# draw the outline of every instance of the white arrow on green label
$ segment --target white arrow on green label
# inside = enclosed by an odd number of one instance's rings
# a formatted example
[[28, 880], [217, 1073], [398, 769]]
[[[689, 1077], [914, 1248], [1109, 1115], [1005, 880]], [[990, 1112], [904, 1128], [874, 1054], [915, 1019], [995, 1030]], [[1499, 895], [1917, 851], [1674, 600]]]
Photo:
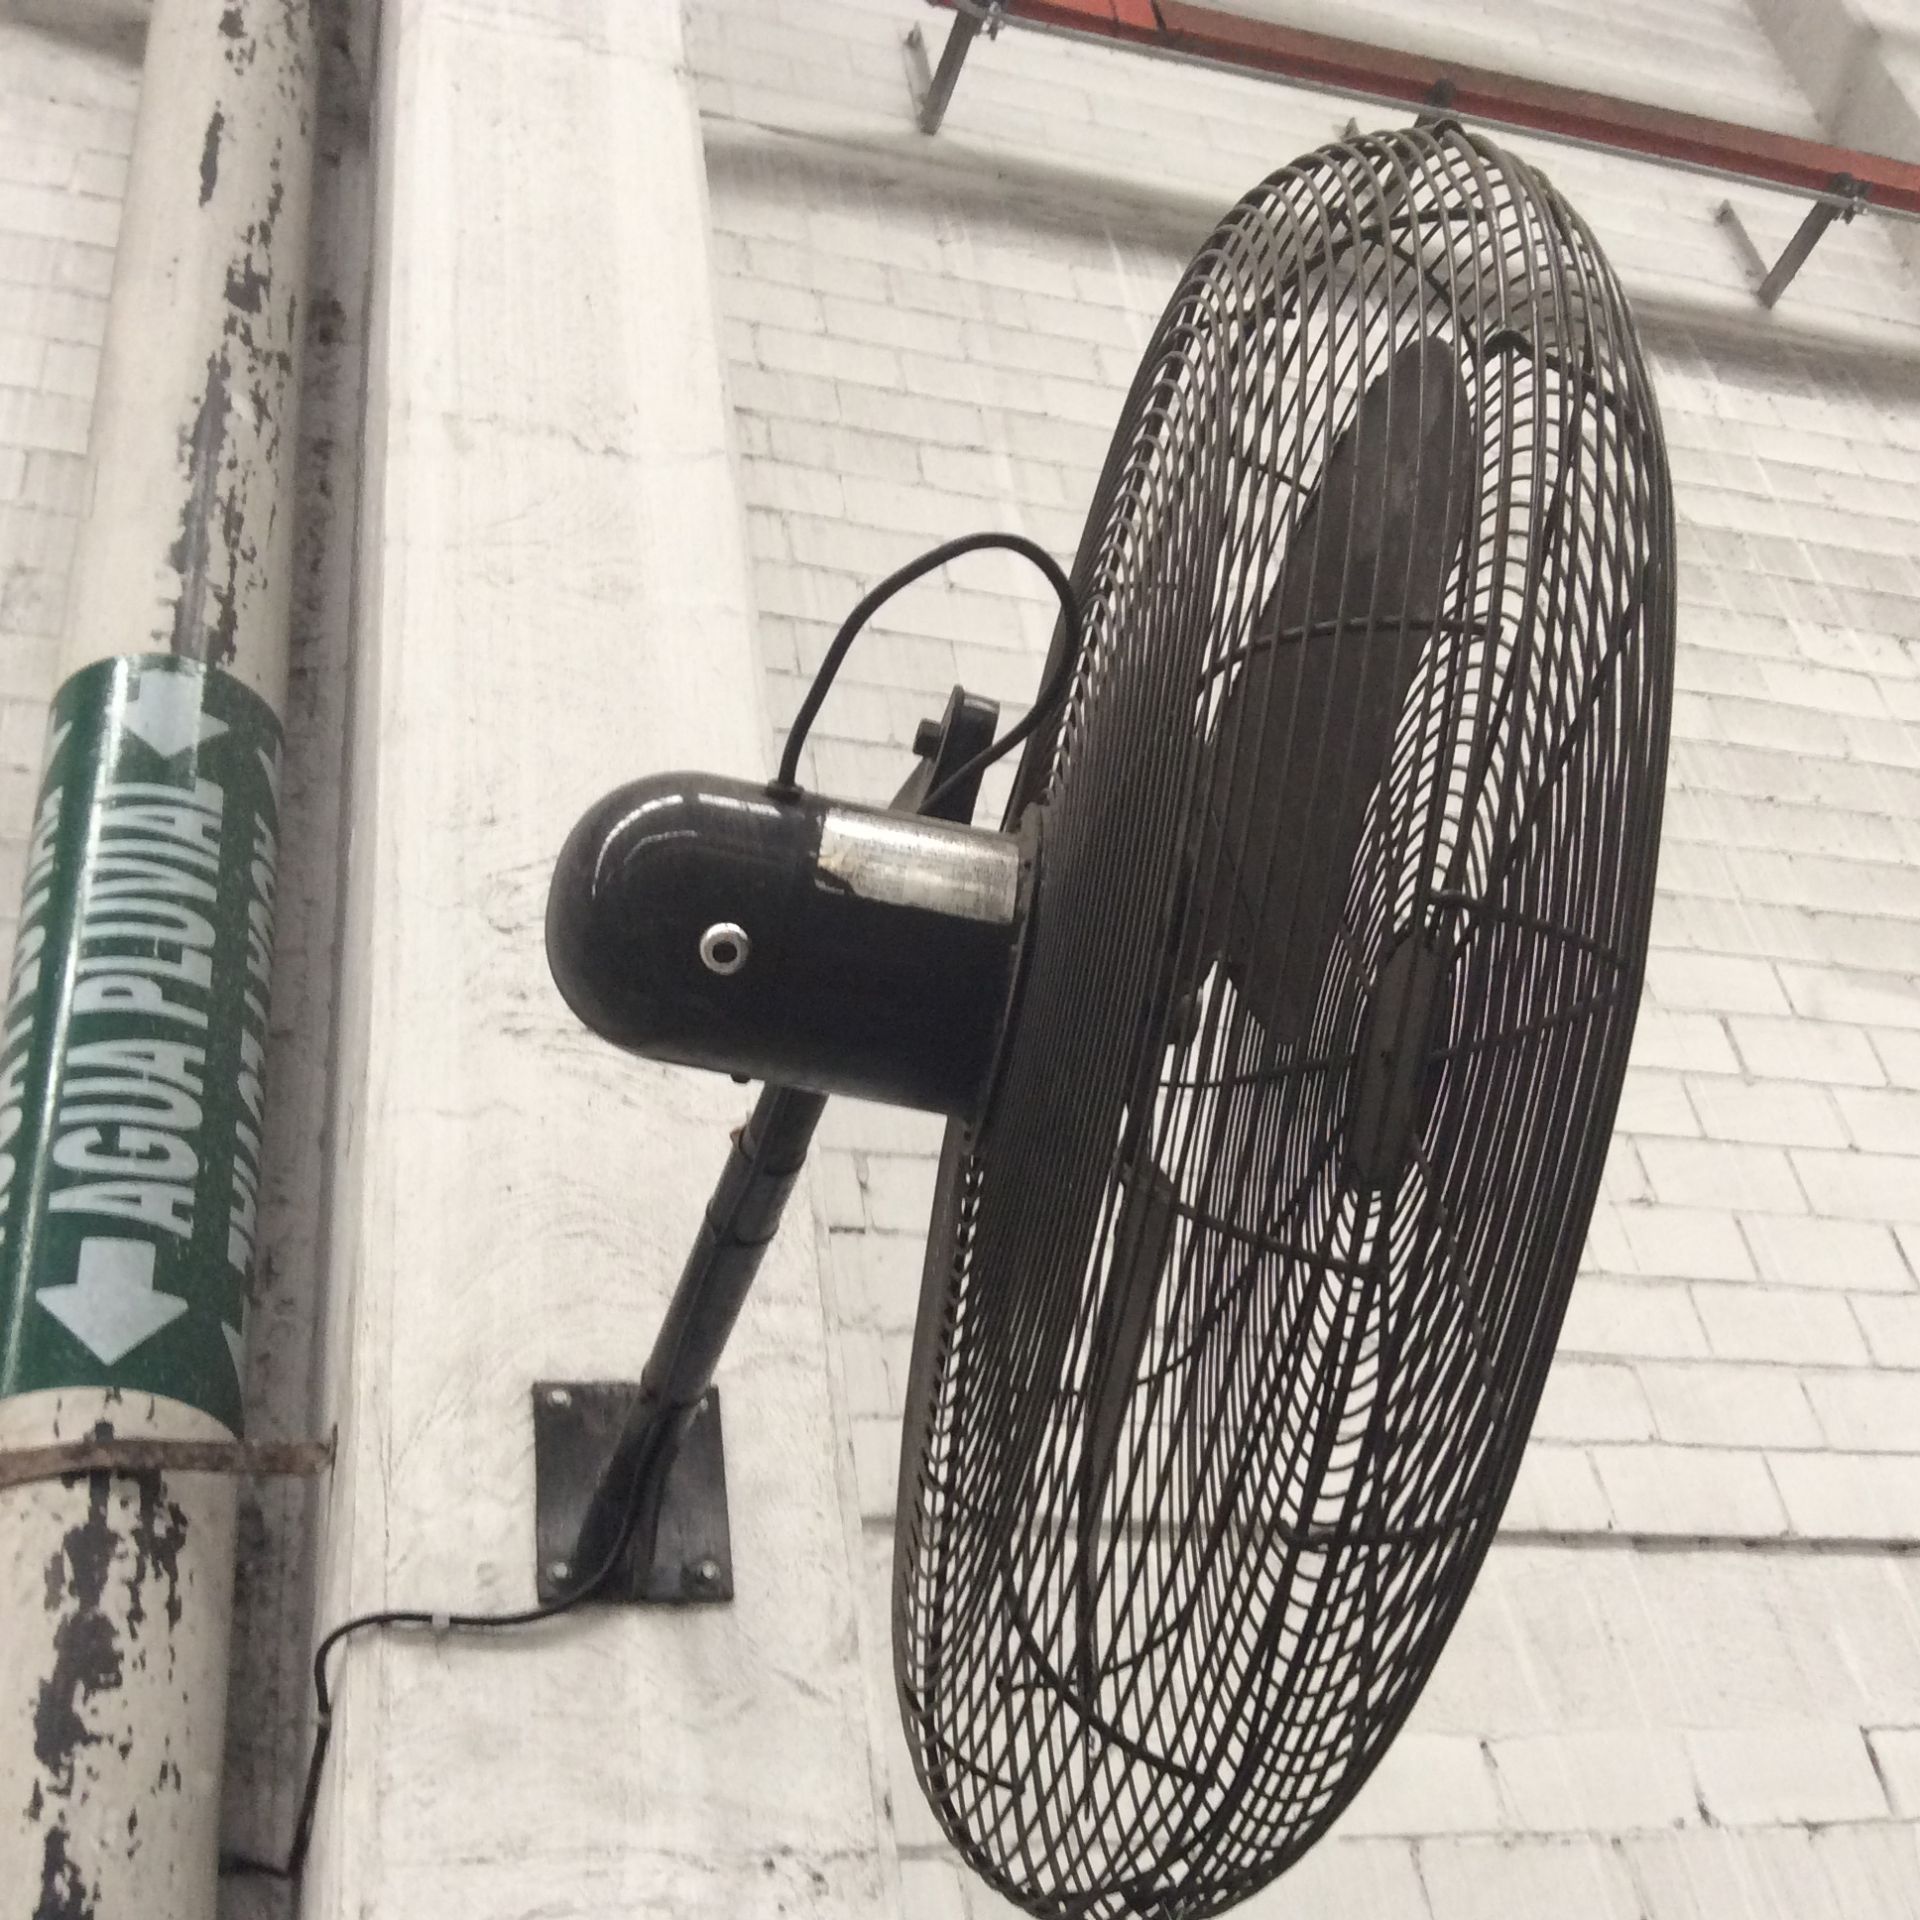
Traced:
[[173, 756], [227, 731], [226, 723], [202, 711], [200, 678], [196, 675], [149, 667], [142, 673], [122, 709], [122, 725], [164, 757]]
[[155, 1249], [145, 1241], [114, 1237], [89, 1237], [80, 1244], [75, 1282], [37, 1290], [38, 1302], [105, 1365], [111, 1366], [187, 1310], [186, 1300], [154, 1289]]

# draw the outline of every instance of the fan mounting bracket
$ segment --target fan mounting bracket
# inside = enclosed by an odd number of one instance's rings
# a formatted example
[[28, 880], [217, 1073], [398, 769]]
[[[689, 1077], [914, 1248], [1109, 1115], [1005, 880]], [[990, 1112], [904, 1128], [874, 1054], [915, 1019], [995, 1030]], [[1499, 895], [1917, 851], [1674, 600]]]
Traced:
[[1727, 229], [1747, 271], [1750, 285], [1760, 306], [1771, 310], [1834, 222], [1850, 223], [1867, 202], [1866, 187], [1845, 172], [1833, 177], [1825, 196], [1814, 201], [1775, 261], [1770, 264], [1730, 200], [1722, 200], [1716, 210], [1716, 221]]
[[954, 18], [936, 68], [929, 65], [925, 36], [919, 24], [909, 29], [904, 42], [910, 92], [916, 123], [924, 134], [937, 134], [971, 45], [983, 28], [990, 40], [996, 38], [1006, 11], [1006, 0], [953, 0]]
[[[632, 1554], [596, 1598], [614, 1604], [683, 1606], [726, 1603], [734, 1597], [730, 1526], [718, 1388], [708, 1388], [688, 1422], [665, 1480], [652, 1556], [642, 1565]], [[557, 1599], [594, 1570], [572, 1566], [590, 1503], [642, 1389], [637, 1382], [548, 1382], [535, 1383], [532, 1395], [534, 1439], [536, 1582], [541, 1603]]]

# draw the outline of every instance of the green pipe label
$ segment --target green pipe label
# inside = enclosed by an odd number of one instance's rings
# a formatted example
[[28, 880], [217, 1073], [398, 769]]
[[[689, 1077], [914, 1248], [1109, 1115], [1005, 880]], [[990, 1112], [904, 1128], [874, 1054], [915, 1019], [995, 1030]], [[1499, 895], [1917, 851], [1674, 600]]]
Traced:
[[0, 1043], [0, 1396], [81, 1385], [156, 1393], [201, 1409], [238, 1434], [247, 1289], [255, 1251], [281, 754], [281, 726], [267, 703], [231, 675], [163, 654], [104, 659], [71, 676], [54, 699]]

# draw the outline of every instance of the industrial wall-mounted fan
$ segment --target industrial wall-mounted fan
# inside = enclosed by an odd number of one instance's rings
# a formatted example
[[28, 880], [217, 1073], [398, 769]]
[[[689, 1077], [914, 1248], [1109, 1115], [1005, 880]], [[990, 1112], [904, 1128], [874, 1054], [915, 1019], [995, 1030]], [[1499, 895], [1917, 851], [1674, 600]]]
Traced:
[[556, 977], [581, 1018], [623, 1046], [773, 1080], [736, 1153], [568, 1565], [576, 1585], [621, 1567], [643, 1589], [664, 1479], [828, 1091], [851, 1091], [949, 1112], [903, 1435], [893, 1610], [898, 1696], [922, 1785], [956, 1847], [992, 1882], [1039, 1915], [1212, 1914], [1274, 1877], [1322, 1834], [1367, 1777], [1433, 1668], [1511, 1490], [1588, 1224], [1629, 1050], [1652, 900], [1672, 675], [1671, 498], [1657, 415], [1623, 296], [1585, 228], [1533, 170], [1446, 122], [1322, 150], [1253, 191], [1209, 238], [1171, 301], [1126, 405], [1070, 584], [1003, 833], [967, 826], [994, 715], [960, 696], [921, 742], [926, 763], [889, 814], [815, 799], [792, 784], [801, 736], [872, 599], [847, 623], [770, 788], [684, 775], [624, 788], [580, 823], [557, 872], [547, 934]]

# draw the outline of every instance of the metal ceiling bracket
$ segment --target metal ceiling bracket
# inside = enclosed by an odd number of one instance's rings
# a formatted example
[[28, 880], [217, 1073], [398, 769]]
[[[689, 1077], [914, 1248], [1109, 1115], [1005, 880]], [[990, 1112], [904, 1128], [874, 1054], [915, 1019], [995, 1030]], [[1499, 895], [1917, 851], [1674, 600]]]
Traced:
[[[666, 1476], [651, 1557], [643, 1564], [633, 1555], [595, 1598], [612, 1603], [679, 1606], [725, 1603], [735, 1596], [718, 1388], [709, 1388], [692, 1414]], [[537, 1594], [542, 1604], [560, 1598], [593, 1569], [573, 1566], [589, 1507], [642, 1388], [636, 1382], [539, 1382], [533, 1388]]]
[[1814, 201], [1778, 257], [1770, 267], [1731, 201], [1722, 201], [1716, 212], [1716, 220], [1728, 229], [1749, 270], [1757, 300], [1762, 307], [1771, 310], [1834, 221], [1851, 222], [1868, 200], [1864, 184], [1842, 173], [1830, 183], [1830, 197]]
[[996, 38], [1005, 13], [1005, 0], [956, 0], [955, 15], [936, 68], [930, 69], [923, 29], [917, 24], [909, 30], [905, 41], [910, 93], [919, 129], [929, 135], [938, 133], [971, 44], [984, 27], [989, 39]]

